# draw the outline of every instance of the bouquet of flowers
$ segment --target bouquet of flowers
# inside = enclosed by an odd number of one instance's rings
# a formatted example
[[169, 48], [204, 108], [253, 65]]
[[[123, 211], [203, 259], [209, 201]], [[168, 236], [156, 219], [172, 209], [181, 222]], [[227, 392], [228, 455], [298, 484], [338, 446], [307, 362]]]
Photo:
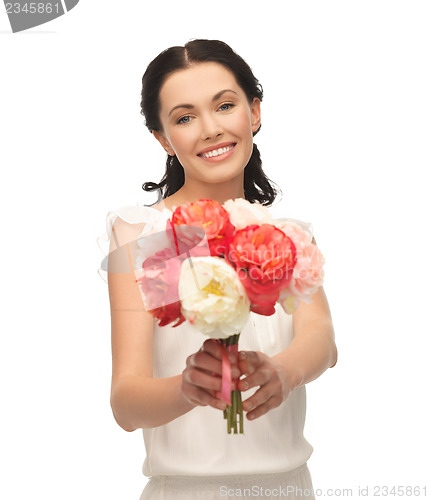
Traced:
[[227, 431], [237, 433], [243, 433], [243, 416], [241, 394], [236, 385], [231, 391], [231, 370], [228, 355], [229, 350], [237, 356], [239, 336], [251, 311], [258, 314], [269, 316], [275, 313], [275, 305], [278, 301], [288, 314], [292, 314], [302, 300], [310, 303], [311, 296], [322, 285], [324, 258], [312, 238], [308, 225], [291, 219], [273, 220], [269, 210], [260, 204], [238, 199], [226, 201], [223, 205], [213, 200], [203, 199], [177, 207], [167, 222], [165, 233], [151, 244], [137, 243], [147, 252], [139, 261], [140, 275], [138, 281], [147, 310], [157, 319], [159, 326], [171, 324], [174, 328], [187, 320], [205, 335], [217, 340], [222, 345], [222, 391], [214, 394], [228, 404], [223, 416], [227, 421]]

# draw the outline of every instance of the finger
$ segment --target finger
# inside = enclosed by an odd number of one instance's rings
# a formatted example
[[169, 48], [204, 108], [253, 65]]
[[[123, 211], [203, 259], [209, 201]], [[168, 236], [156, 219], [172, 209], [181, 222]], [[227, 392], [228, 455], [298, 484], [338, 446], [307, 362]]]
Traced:
[[246, 361], [240, 360], [238, 364], [238, 366], [240, 373], [244, 375], [248, 375], [254, 372], [255, 370], [253, 366]]
[[205, 390], [200, 388], [196, 386], [189, 386], [193, 388], [186, 391], [186, 395], [189, 400], [194, 404], [201, 406], [210, 406], [216, 409], [225, 410], [228, 405], [223, 401], [214, 397], [214, 396]]
[[264, 386], [258, 389], [252, 396], [247, 399], [243, 401], [243, 409], [246, 411], [250, 411], [266, 403], [274, 394], [270, 387]]
[[207, 374], [197, 369], [185, 370], [183, 376], [186, 382], [204, 389], [208, 389], [213, 390], [220, 391], [222, 386], [222, 382], [221, 378]]
[[195, 367], [206, 371], [210, 373], [215, 373], [222, 376], [222, 364], [220, 360], [216, 359], [208, 353], [204, 351], [200, 351], [190, 357], [190, 361], [189, 363], [190, 367]]
[[261, 367], [257, 367], [256, 371], [244, 378], [239, 381], [239, 390], [244, 391], [249, 389], [253, 387], [262, 386], [268, 383], [271, 379], [272, 373], [273, 375], [273, 370], [267, 369], [269, 368], [265, 368]]
[[[222, 376], [222, 362], [216, 359], [208, 353], [200, 351], [190, 357], [189, 361], [188, 366], [197, 368], [205, 373], [209, 375], [217, 374], [218, 376]], [[240, 372], [238, 368], [232, 365], [231, 370], [231, 375], [234, 380], [240, 377]]]
[[267, 413], [271, 410], [279, 406], [280, 404], [279, 398], [275, 397], [277, 396], [273, 396], [270, 398], [264, 403], [258, 406], [254, 409], [253, 410], [249, 410], [247, 414], [246, 413], [246, 418], [249, 420], [253, 420]]
[[242, 374], [249, 374], [254, 372], [257, 366], [261, 363], [261, 359], [258, 352], [252, 351], [239, 351], [239, 368]]
[[[213, 339], [209, 339], [204, 342], [202, 349], [203, 351], [208, 353], [218, 360], [222, 360], [222, 354], [223, 348], [220, 343]], [[237, 364], [237, 358], [231, 352], [227, 352], [231, 364]]]
[[212, 339], [209, 339], [204, 342], [202, 347], [202, 351], [207, 353], [219, 360], [223, 359], [222, 358], [222, 350], [221, 346], [216, 340]]

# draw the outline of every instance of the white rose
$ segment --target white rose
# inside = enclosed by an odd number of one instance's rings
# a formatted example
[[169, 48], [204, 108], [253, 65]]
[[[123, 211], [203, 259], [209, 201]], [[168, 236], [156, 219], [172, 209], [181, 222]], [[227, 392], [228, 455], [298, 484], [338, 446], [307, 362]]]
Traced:
[[182, 263], [179, 281], [179, 294], [182, 312], [186, 319], [201, 332], [212, 338], [221, 339], [240, 333], [248, 319], [250, 308], [250, 303], [245, 290], [236, 272], [224, 259], [217, 257], [194, 257], [186, 260]]

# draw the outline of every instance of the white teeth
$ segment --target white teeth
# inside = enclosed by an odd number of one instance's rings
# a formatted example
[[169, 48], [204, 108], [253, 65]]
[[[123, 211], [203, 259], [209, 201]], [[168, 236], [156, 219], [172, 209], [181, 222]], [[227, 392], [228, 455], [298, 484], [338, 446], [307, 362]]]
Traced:
[[212, 151], [205, 153], [201, 154], [202, 157], [209, 158], [220, 155], [227, 152], [233, 148], [234, 146], [235, 145], [230, 145], [230, 146], [222, 148], [216, 149]]

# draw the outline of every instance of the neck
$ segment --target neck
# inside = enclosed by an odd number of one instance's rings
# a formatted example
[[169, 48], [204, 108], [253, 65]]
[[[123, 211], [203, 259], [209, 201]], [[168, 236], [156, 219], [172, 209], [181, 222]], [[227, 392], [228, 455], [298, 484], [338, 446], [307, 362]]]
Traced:
[[198, 182], [196, 183], [191, 179], [185, 182], [183, 186], [173, 195], [169, 198], [171, 206], [172, 204], [178, 206], [185, 203], [196, 201], [200, 199], [210, 199], [215, 200], [222, 204], [229, 199], [241, 198], [245, 197], [243, 186], [243, 176], [239, 176], [238, 178], [229, 180], [228, 182], [222, 183], [204, 183]]

